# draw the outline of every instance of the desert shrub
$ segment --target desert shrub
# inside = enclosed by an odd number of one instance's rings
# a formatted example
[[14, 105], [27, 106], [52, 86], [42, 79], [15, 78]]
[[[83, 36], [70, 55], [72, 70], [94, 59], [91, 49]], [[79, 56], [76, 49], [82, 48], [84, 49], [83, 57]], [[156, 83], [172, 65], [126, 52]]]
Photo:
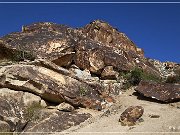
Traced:
[[27, 107], [27, 109], [25, 111], [25, 117], [27, 120], [31, 120], [35, 121], [39, 119], [39, 116], [37, 112], [40, 110], [44, 108], [45, 107], [43, 107], [38, 103], [34, 102], [34, 103]]
[[121, 74], [123, 77], [124, 78], [126, 79], [126, 83], [124, 85], [123, 89], [128, 89], [129, 87], [138, 85], [140, 82], [142, 80], [151, 81], [149, 80], [157, 82], [161, 81], [160, 77], [154, 75], [146, 72], [144, 71], [140, 68], [137, 67], [135, 68], [130, 72], [122, 73]]
[[85, 96], [87, 94], [88, 90], [88, 89], [82, 86], [79, 87], [80, 96]]
[[30, 60], [34, 60], [35, 58], [33, 55], [33, 53], [24, 51], [18, 51], [15, 53], [14, 54], [12, 59], [15, 61], [21, 61], [26, 59]]
[[133, 85], [138, 85], [141, 80], [143, 79], [144, 75], [143, 70], [139, 68], [136, 68], [131, 71], [131, 75], [129, 79], [130, 83]]

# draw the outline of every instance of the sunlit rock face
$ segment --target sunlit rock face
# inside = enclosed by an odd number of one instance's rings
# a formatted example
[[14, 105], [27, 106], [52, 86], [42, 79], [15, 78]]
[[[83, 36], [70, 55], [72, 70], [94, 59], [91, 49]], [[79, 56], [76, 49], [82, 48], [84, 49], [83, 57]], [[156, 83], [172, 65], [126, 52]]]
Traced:
[[[165, 82], [161, 82], [141, 81], [135, 90], [140, 93], [145, 97], [153, 98], [168, 103], [172, 101], [179, 100], [179, 64], [169, 62], [163, 63], [158, 61], [145, 58], [143, 50], [139, 48], [123, 33], [114, 28], [106, 22], [100, 20], [96, 20], [81, 28], [72, 28], [68, 26], [53, 23], [45, 22], [36, 23], [28, 25], [22, 27], [22, 31], [11, 33], [0, 38], [0, 132], [22, 132], [30, 134], [30, 132], [59, 132], [79, 124], [93, 116], [86, 110], [102, 111], [106, 110], [114, 103], [117, 96], [123, 93], [127, 83], [129, 81], [126, 77], [131, 74], [134, 69], [141, 69], [138, 70], [156, 77], [163, 78]], [[134, 125], [138, 119], [143, 115], [143, 109], [141, 106], [131, 106], [121, 116], [120, 121], [126, 125]], [[86, 113], [81, 110], [83, 107]]]

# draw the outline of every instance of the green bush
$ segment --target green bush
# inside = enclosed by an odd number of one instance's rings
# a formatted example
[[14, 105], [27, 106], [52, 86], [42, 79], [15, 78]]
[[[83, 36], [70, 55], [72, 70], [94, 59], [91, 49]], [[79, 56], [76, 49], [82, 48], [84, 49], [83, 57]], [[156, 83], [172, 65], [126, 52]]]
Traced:
[[133, 85], [138, 85], [141, 80], [143, 79], [144, 75], [143, 70], [139, 68], [135, 68], [135, 69], [131, 71], [131, 75], [129, 79], [130, 83]]
[[85, 96], [87, 93], [88, 92], [87, 88], [86, 88], [82, 86], [79, 87], [80, 96]]
[[121, 74], [127, 81], [124, 85], [124, 89], [126, 89], [132, 86], [135, 86], [139, 84], [141, 80], [147, 80], [147, 81], [149, 80], [157, 82], [161, 81], [160, 77], [158, 77], [152, 74], [148, 73], [144, 71], [140, 68], [136, 68], [138, 67], [134, 68], [131, 72], [121, 73]]

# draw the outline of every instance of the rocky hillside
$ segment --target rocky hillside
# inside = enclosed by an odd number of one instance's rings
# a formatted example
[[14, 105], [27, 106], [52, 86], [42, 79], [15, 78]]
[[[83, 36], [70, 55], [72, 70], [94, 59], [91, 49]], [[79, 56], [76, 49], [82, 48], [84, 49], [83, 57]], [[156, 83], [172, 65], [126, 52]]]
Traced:
[[115, 97], [126, 91], [129, 87], [137, 86], [135, 90], [142, 95], [148, 98], [154, 98], [158, 101], [166, 103], [179, 101], [180, 97], [180, 64], [176, 63], [168, 62], [163, 63], [159, 61], [145, 58], [143, 49], [139, 48], [123, 33], [114, 28], [104, 21], [98, 20], [89, 23], [84, 27], [75, 29], [64, 25], [46, 22], [36, 23], [22, 27], [22, 31], [11, 33], [0, 38], [0, 132], [19, 132], [22, 134], [25, 132], [59, 132], [81, 123], [88, 119], [93, 117], [90, 113], [82, 112], [81, 108], [96, 110], [102, 112], [116, 102]]

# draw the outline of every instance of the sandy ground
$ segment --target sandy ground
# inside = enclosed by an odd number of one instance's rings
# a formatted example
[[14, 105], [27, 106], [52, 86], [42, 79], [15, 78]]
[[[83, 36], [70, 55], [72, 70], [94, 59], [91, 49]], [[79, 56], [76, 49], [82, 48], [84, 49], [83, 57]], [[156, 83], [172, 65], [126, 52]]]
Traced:
[[[156, 103], [158, 102], [151, 101], [146, 98], [137, 98], [137, 95], [134, 95], [135, 90], [131, 89], [119, 96], [118, 96], [116, 100], [117, 102], [110, 107], [110, 109], [105, 112], [100, 112], [92, 110], [79, 110], [81, 111], [85, 111], [90, 113], [94, 116], [88, 120], [80, 125], [71, 128], [65, 131], [63, 134], [74, 135], [84, 134], [91, 135], [97, 134], [99, 135], [120, 134], [129, 134], [127, 135], [136, 134], [151, 134], [155, 135], [162, 134], [167, 135], [172, 134], [176, 134], [180, 135], [180, 102], [168, 104]], [[118, 122], [121, 113], [128, 107], [132, 105], [139, 105], [143, 107], [144, 109], [144, 113], [141, 120], [136, 125], [131, 127], [125, 126], [121, 126], [120, 122]], [[161, 116], [158, 118], [150, 118], [149, 114], [150, 115], [153, 115], [152, 114]]]

